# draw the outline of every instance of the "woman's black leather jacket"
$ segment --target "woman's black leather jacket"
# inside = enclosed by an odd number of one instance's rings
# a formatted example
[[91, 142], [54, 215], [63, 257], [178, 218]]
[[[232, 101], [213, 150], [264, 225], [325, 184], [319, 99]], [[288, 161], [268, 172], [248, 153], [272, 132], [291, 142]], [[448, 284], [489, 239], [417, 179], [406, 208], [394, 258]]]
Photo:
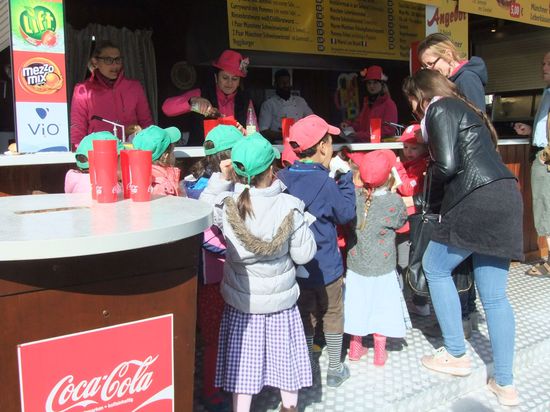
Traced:
[[431, 177], [429, 206], [432, 212], [443, 214], [447, 212], [474, 190], [489, 183], [502, 179], [514, 179], [515, 177], [504, 164], [499, 154], [495, 148], [489, 131], [481, 117], [461, 100], [457, 98], [441, 98], [430, 105], [427, 110], [425, 121], [429, 150], [432, 161], [431, 166]]

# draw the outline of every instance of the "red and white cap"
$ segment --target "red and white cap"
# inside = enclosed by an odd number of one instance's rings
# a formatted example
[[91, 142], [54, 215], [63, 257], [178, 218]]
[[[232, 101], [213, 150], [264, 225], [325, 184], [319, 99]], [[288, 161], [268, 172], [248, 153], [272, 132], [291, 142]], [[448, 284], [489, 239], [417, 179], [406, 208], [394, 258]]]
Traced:
[[417, 137], [420, 132], [421, 134], [421, 128], [420, 124], [412, 124], [405, 128], [405, 129], [399, 139], [399, 141], [403, 142], [404, 143], [421, 143], [422, 139], [419, 140]]

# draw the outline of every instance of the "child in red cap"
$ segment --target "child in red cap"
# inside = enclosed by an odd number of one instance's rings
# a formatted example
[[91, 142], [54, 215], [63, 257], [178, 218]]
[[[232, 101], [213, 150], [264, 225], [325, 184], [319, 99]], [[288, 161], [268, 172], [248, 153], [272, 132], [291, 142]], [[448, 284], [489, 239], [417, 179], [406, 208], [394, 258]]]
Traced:
[[407, 218], [405, 205], [400, 196], [391, 190], [395, 182], [391, 171], [396, 162], [396, 155], [390, 150], [377, 150], [364, 155], [359, 168], [360, 178], [364, 185], [356, 190], [356, 207], [357, 211], [355, 231], [356, 243], [348, 250], [346, 280], [344, 296], [344, 331], [351, 335], [349, 359], [356, 361], [368, 352], [362, 344], [362, 337], [372, 333], [374, 337], [374, 365], [384, 366], [387, 356], [385, 348], [387, 336], [403, 338], [410, 323], [406, 307], [397, 277], [396, 264], [395, 230], [403, 226]]
[[351, 125], [355, 131], [356, 140], [360, 142], [370, 142], [370, 120], [374, 118], [380, 118], [382, 121], [382, 136], [395, 136], [395, 128], [385, 122], [397, 123], [398, 117], [396, 105], [390, 96], [386, 83], [388, 79], [380, 66], [372, 66], [361, 71], [360, 74], [366, 83], [367, 95], [364, 100], [362, 109], [358, 117], [353, 121], [348, 120], [343, 122], [341, 126], [343, 128]]
[[327, 386], [338, 387], [350, 376], [348, 367], [340, 361], [343, 330], [342, 279], [344, 270], [341, 255], [337, 245], [336, 225], [346, 223], [355, 218], [355, 194], [351, 172], [337, 173], [334, 181], [329, 175], [329, 168], [333, 153], [331, 135], [339, 135], [341, 131], [316, 115], [310, 115], [296, 122], [290, 129], [289, 143], [299, 159], [289, 167], [279, 171], [278, 176], [287, 188], [288, 193], [302, 200], [305, 204], [305, 210], [316, 219], [311, 225], [317, 245], [317, 251], [312, 261], [298, 269], [300, 290], [298, 305], [301, 314], [309, 350], [314, 376], [319, 372], [319, 365], [313, 361], [312, 351], [315, 326], [322, 321], [329, 358], [329, 365], [327, 373]]
[[[421, 128], [419, 124], [413, 124], [406, 128], [399, 140], [403, 143], [403, 160], [396, 163], [396, 168], [402, 183], [397, 189], [397, 193], [403, 197], [408, 198], [421, 193], [424, 181], [424, 175], [427, 169], [429, 160], [429, 156], [426, 144], [423, 142]], [[410, 230], [408, 221], [402, 228], [397, 230], [397, 235], [396, 239], [398, 260], [398, 270], [404, 273], [408, 265], [410, 248], [409, 232]], [[413, 313], [420, 316], [430, 316], [430, 309], [427, 298], [413, 294], [410, 310]], [[416, 213], [415, 207], [411, 204], [407, 209], [408, 216]]]

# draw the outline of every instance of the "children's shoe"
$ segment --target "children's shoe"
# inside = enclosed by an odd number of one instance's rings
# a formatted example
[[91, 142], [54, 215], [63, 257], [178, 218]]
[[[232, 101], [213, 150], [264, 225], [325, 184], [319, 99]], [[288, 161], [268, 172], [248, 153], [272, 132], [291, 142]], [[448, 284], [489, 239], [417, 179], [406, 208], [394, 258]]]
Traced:
[[460, 357], [455, 357], [447, 352], [447, 350], [443, 347], [441, 347], [435, 351], [434, 355], [424, 356], [421, 360], [422, 364], [427, 368], [436, 371], [457, 376], [466, 376], [470, 374], [472, 369], [471, 366], [471, 359], [467, 354]]
[[342, 363], [342, 367], [341, 371], [331, 370], [333, 369], [328, 369], [327, 374], [327, 386], [332, 387], [338, 387], [342, 385], [342, 383], [350, 377], [350, 372], [348, 366], [344, 363]]
[[430, 316], [431, 312], [429, 304], [419, 305], [417, 305], [413, 303], [411, 303], [408, 307], [410, 313], [420, 316], [425, 317]]
[[350, 341], [350, 347], [348, 355], [348, 359], [351, 361], [359, 361], [362, 357], [368, 353], [368, 348], [362, 346], [362, 337], [360, 336], [352, 335]]
[[288, 407], [288, 408], [281, 405], [281, 407], [280, 412], [297, 412], [298, 410], [296, 406], [290, 407]]
[[513, 385], [509, 385], [503, 386], [497, 384], [495, 380], [491, 378], [488, 383], [489, 390], [495, 394], [500, 404], [506, 406], [517, 406], [520, 402], [518, 393], [516, 389]]
[[378, 334], [373, 334], [374, 342], [374, 357], [373, 364], [376, 366], [384, 366], [387, 359], [386, 344], [386, 337]]

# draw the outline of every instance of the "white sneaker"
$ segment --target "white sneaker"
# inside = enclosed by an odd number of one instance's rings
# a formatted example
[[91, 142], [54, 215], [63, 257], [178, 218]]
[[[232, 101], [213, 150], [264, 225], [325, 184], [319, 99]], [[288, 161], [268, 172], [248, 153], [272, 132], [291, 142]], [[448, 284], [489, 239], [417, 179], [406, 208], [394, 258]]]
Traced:
[[409, 312], [415, 314], [419, 316], [426, 317], [430, 315], [431, 313], [429, 304], [421, 305], [416, 305], [411, 303], [409, 306]]

